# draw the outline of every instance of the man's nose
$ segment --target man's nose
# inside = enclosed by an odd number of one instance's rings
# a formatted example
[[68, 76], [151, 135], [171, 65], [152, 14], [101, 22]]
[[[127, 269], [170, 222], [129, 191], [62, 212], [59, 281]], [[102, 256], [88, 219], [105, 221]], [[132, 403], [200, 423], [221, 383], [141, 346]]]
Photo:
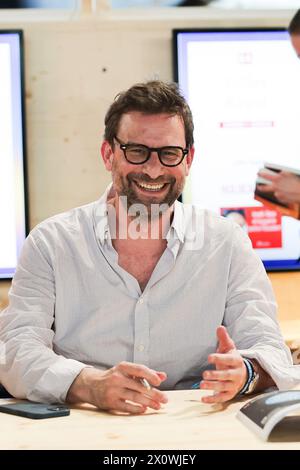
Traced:
[[155, 179], [164, 174], [164, 167], [161, 163], [158, 157], [158, 155], [156, 151], [152, 151], [149, 160], [143, 164], [143, 168], [148, 175], [153, 179]]

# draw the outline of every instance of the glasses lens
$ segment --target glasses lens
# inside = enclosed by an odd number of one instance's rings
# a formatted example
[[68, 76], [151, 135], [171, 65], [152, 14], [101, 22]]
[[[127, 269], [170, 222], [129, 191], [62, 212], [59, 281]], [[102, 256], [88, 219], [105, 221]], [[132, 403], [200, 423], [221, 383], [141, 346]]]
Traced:
[[182, 160], [183, 154], [183, 150], [179, 147], [165, 147], [161, 149], [161, 151], [160, 155], [162, 162], [166, 165], [175, 165]]
[[125, 152], [126, 153], [126, 157], [130, 162], [135, 163], [141, 163], [147, 160], [148, 156], [148, 148], [140, 145], [127, 145]]

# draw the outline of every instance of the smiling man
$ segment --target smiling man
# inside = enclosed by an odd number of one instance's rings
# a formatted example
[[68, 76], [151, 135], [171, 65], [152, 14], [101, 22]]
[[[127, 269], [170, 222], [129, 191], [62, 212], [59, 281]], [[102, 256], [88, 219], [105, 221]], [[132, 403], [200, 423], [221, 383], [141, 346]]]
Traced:
[[193, 122], [189, 107], [175, 84], [153, 81], [135, 85], [117, 96], [105, 117], [105, 134], [101, 152], [105, 167], [112, 174], [112, 183], [98, 201], [51, 218], [37, 226], [26, 240], [10, 293], [10, 305], [0, 316], [0, 338], [6, 349], [5, 361], [0, 365], [0, 381], [14, 396], [39, 401], [89, 402], [104, 410], [142, 413], [148, 408], [159, 409], [167, 400], [164, 390], [198, 388], [215, 391], [213, 395], [202, 398], [205, 403], [225, 402], [238, 394], [263, 390], [272, 385], [282, 389], [292, 387], [299, 380], [299, 372], [292, 364], [291, 357], [278, 328], [275, 304], [271, 287], [261, 262], [253, 251], [248, 237], [239, 226], [222, 217], [178, 202], [194, 157]]

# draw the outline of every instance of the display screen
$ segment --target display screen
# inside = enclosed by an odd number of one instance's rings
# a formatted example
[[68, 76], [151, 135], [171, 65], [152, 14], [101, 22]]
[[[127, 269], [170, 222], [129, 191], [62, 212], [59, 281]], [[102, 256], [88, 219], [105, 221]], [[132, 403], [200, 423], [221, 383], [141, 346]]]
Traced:
[[18, 256], [26, 235], [25, 179], [24, 174], [25, 163], [24, 146], [24, 119], [23, 96], [23, 75], [22, 68], [23, 62], [22, 31], [0, 31], [0, 229], [0, 279], [10, 279], [15, 272]]
[[300, 222], [293, 218], [281, 215], [277, 210], [263, 205], [253, 198], [257, 171], [267, 162], [271, 162], [300, 169], [300, 121], [299, 117], [300, 101], [299, 85], [300, 81], [300, 62], [291, 45], [288, 32], [283, 29], [269, 29], [174, 30], [174, 66], [175, 78], [188, 101], [193, 113], [195, 128], [195, 156], [190, 174], [182, 198], [183, 202], [196, 204], [233, 219], [247, 231], [254, 247], [268, 270], [300, 269]]

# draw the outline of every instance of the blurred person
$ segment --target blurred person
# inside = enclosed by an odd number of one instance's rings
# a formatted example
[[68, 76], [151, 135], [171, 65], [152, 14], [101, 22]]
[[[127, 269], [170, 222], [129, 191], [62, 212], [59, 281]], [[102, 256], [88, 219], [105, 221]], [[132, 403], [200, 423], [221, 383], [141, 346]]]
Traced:
[[[267, 184], [259, 184], [258, 187], [259, 191], [267, 193], [273, 192], [276, 198], [284, 204], [300, 204], [300, 178], [292, 173], [285, 171], [281, 171], [272, 175], [269, 171], [264, 171], [263, 169], [258, 172], [258, 176], [262, 177], [270, 182]], [[300, 10], [298, 10], [290, 22], [288, 29], [292, 45], [298, 57], [300, 58]]]

